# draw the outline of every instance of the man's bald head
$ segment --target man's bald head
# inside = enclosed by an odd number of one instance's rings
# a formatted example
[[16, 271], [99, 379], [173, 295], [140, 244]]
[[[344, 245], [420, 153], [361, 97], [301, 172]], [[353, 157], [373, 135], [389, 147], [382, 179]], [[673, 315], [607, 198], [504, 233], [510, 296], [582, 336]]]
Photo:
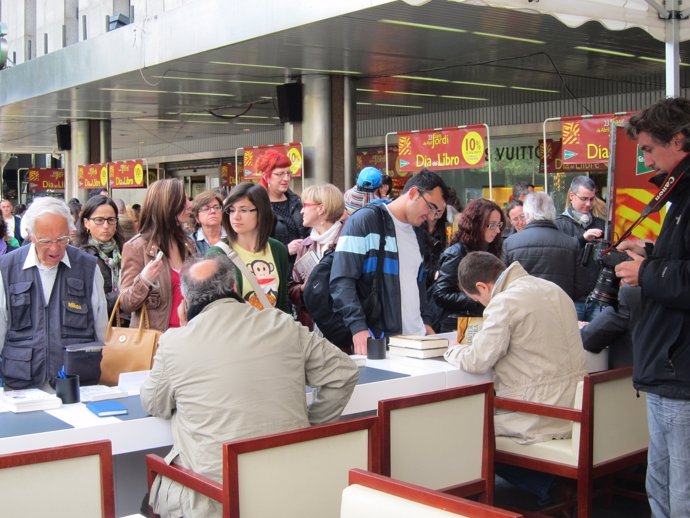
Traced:
[[225, 298], [238, 298], [235, 289], [236, 282], [235, 277], [235, 267], [231, 260], [225, 255], [216, 255], [209, 258], [197, 258], [186, 263], [183, 269], [181, 283], [182, 293], [190, 307], [194, 307], [197, 313], [207, 305], [217, 300]]

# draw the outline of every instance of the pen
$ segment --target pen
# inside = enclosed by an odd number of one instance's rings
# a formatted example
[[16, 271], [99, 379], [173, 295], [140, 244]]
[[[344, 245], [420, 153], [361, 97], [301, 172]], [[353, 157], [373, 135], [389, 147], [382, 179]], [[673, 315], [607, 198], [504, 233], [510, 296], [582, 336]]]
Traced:
[[375, 336], [371, 328], [368, 328], [368, 331], [371, 338], [375, 339]]
[[66, 377], [66, 373], [63, 365], [57, 374], [57, 377], [61, 379], [65, 379]]

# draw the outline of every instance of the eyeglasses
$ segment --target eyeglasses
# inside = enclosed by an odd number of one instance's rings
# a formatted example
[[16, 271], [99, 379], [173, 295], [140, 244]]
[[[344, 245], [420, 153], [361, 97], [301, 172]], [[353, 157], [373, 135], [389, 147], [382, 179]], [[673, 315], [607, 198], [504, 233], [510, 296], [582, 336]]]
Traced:
[[583, 196], [581, 196], [575, 193], [572, 194], [576, 197], [581, 201], [585, 203], [588, 202], [592, 203], [596, 197], [596, 196], [589, 197]]
[[423, 192], [419, 191], [419, 193], [420, 197], [424, 200], [429, 210], [434, 217], [438, 217], [442, 215], [445, 208], [441, 209], [436, 205], [433, 203], [428, 201], [425, 196]]
[[307, 208], [308, 207], [313, 207], [320, 206], [323, 204], [321, 203], [315, 203], [307, 202], [303, 202], [303, 207]]
[[501, 221], [497, 222], [491, 222], [487, 224], [487, 228], [491, 230], [502, 229], [503, 225], [503, 222]]
[[219, 205], [215, 205], [211, 206], [204, 206], [198, 209], [199, 214], [200, 213], [213, 212], [217, 212], [222, 210], [221, 206]]
[[276, 171], [272, 172], [272, 175], [276, 177], [281, 178], [287, 177], [291, 175], [290, 171], [278, 172], [274, 172]]
[[230, 208], [224, 209], [225, 213], [231, 216], [235, 214], [236, 213], [243, 215], [243, 216], [253, 212], [257, 212], [257, 208], [239, 207], [241, 208], [228, 207]]
[[55, 239], [48, 239], [44, 238], [40, 239], [37, 239], [36, 244], [37, 246], [46, 248], [52, 245], [57, 245], [61, 247], [66, 246], [69, 242], [69, 236], [62, 236]]
[[526, 219], [526, 215], [525, 217], [524, 213], [517, 216], [510, 218], [513, 223], [517, 223], [521, 221], [525, 221]]
[[87, 218], [91, 221], [98, 226], [103, 226], [107, 221], [107, 224], [112, 226], [117, 225], [118, 221], [118, 217], [111, 217], [107, 218], [101, 217], [96, 217], [92, 218]]

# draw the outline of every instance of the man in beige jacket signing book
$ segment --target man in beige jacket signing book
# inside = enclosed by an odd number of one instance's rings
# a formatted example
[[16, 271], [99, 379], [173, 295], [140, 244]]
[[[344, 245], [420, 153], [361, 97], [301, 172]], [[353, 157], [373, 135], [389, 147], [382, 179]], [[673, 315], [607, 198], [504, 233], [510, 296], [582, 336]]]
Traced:
[[[358, 370], [353, 361], [330, 342], [311, 332], [282, 311], [272, 308], [259, 311], [244, 303], [235, 291], [235, 267], [224, 254], [186, 264], [182, 276], [182, 290], [187, 306], [187, 326], [170, 330], [162, 335], [151, 373], [141, 389], [142, 406], [152, 415], [172, 420], [173, 447], [166, 460], [220, 481], [222, 477], [222, 442], [291, 430], [337, 419], [349, 400], [358, 378]], [[159, 477], [152, 488], [150, 502], [162, 517], [214, 517], [222, 515], [219, 504]], [[307, 408], [304, 382], [314, 388], [313, 403]]]
[[[586, 372], [585, 358], [574, 305], [566, 293], [554, 283], [531, 276], [516, 262], [507, 267], [501, 260], [486, 252], [471, 252], [461, 262], [458, 269], [459, 285], [469, 297], [485, 306], [482, 329], [474, 336], [471, 346], [454, 346], [444, 354], [447, 361], [465, 371], [473, 373], [485, 373], [493, 369], [496, 396], [568, 407], [573, 407], [576, 387]], [[509, 436], [520, 443], [530, 443], [570, 437], [571, 424], [565, 421], [513, 412], [496, 414], [494, 422], [496, 436]], [[552, 476], [504, 467], [497, 469], [497, 474], [534, 494], [545, 504], [549, 502], [549, 493], [555, 481]]]

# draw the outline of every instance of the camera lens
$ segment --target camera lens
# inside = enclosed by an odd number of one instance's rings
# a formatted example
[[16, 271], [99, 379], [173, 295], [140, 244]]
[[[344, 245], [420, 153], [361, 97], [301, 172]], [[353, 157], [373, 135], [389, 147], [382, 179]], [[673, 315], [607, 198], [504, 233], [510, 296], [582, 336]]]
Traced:
[[603, 266], [597, 278], [594, 288], [587, 299], [602, 307], [611, 306], [617, 309], [618, 305], [618, 295], [620, 280], [615, 274], [614, 269], [608, 266]]

